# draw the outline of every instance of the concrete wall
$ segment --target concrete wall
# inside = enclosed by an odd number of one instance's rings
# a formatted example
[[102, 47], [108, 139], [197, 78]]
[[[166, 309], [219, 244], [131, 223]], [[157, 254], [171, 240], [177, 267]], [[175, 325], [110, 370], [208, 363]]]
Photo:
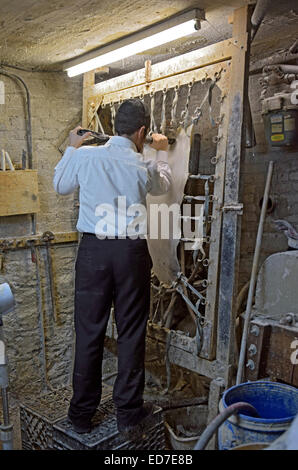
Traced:
[[[61, 246], [57, 245], [53, 250], [53, 266], [56, 276], [58, 322], [54, 323], [51, 308], [46, 252], [44, 248], [39, 251], [40, 259], [41, 297], [37, 279], [36, 264], [31, 261], [31, 250], [10, 251], [4, 254], [3, 269], [0, 273], [0, 282], [9, 282], [16, 296], [16, 310], [4, 318], [4, 328], [9, 364], [11, 390], [17, 397], [20, 393], [37, 392], [45, 386], [45, 368], [48, 382], [54, 387], [68, 381], [71, 373], [71, 365], [73, 334], [73, 289], [74, 273], [73, 268], [77, 247], [73, 245]], [[53, 232], [70, 231], [75, 230], [77, 215], [77, 195], [60, 196], [55, 193], [52, 184], [54, 168], [61, 157], [58, 147], [73, 125], [78, 123], [81, 115], [82, 99], [82, 84], [81, 77], [72, 79], [61, 73], [29, 73], [12, 70], [26, 81], [31, 96], [33, 143], [33, 168], [38, 170], [40, 205], [40, 212], [37, 216], [37, 233], [41, 234], [48, 229]], [[0, 148], [6, 148], [15, 164], [21, 163], [22, 149], [26, 149], [24, 110], [24, 94], [22, 88], [12, 80], [0, 74], [0, 78], [5, 84], [5, 104], [0, 105]], [[30, 235], [31, 231], [31, 216], [0, 217], [0, 237]], [[45, 351], [43, 345], [45, 341]]]

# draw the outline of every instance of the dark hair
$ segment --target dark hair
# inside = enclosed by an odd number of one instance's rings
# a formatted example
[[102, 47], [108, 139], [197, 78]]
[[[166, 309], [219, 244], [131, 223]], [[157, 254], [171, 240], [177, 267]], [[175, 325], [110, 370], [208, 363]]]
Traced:
[[116, 114], [115, 119], [115, 123], [114, 125], [116, 134], [121, 135], [125, 134], [131, 136], [132, 134], [143, 126], [145, 126], [145, 134], [148, 130], [150, 125], [150, 113], [147, 106], [138, 98], [130, 99], [123, 102], [120, 106]]

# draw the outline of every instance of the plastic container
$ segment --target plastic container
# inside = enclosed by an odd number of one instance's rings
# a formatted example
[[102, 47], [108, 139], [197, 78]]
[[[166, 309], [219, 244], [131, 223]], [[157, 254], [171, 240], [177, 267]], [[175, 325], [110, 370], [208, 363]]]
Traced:
[[165, 411], [165, 426], [167, 435], [167, 439], [172, 450], [192, 450], [196, 444], [200, 436], [204, 430], [207, 424], [208, 409], [208, 405], [197, 405], [193, 406], [189, 406], [174, 410]]
[[298, 412], [298, 389], [292, 386], [275, 382], [262, 381], [244, 383], [233, 387], [229, 389], [224, 393], [219, 405], [220, 412], [228, 406], [238, 402], [246, 402], [254, 406], [258, 412], [260, 417], [258, 418], [239, 413], [228, 418], [219, 429], [218, 436], [218, 444], [220, 450], [227, 450], [240, 445], [255, 443], [271, 443], [287, 430]]

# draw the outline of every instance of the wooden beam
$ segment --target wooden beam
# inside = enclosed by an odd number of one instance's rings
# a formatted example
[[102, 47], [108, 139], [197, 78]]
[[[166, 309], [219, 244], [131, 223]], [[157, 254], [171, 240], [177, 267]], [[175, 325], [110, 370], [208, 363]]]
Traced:
[[[142, 96], [151, 92], [157, 93], [167, 87], [168, 89], [173, 88], [177, 85], [182, 86], [191, 82], [199, 81], [207, 76], [209, 79], [213, 79], [215, 74], [222, 72], [222, 76], [229, 73], [228, 61], [227, 61], [207, 66], [201, 69], [194, 70], [183, 73], [181, 75], [177, 75], [161, 79], [160, 80], [136, 86], [123, 90], [111, 92], [103, 96], [102, 97], [102, 105], [108, 105], [112, 102], [118, 102], [129, 98]], [[89, 104], [97, 97], [92, 95], [89, 99]], [[218, 83], [218, 87], [222, 88], [221, 79]], [[227, 92], [227, 89], [222, 92]]]
[[[155, 82], [159, 80], [207, 66], [230, 59], [233, 53], [234, 47], [233, 38], [181, 55], [154, 65], [151, 68], [151, 82]], [[104, 95], [113, 93], [146, 84], [146, 71], [145, 68], [93, 85], [89, 87], [87, 92], [89, 96]]]
[[85, 73], [83, 77], [83, 98], [82, 119], [82, 127], [85, 128], [88, 126], [88, 104], [89, 90], [94, 86], [95, 82], [95, 71], [91, 71], [86, 73]]
[[220, 237], [222, 221], [222, 209], [224, 194], [224, 182], [226, 153], [229, 105], [228, 94], [230, 79], [231, 64], [229, 60], [227, 67], [227, 73], [223, 75], [219, 82], [219, 86], [221, 90], [221, 96], [222, 102], [220, 110], [220, 114], [222, 121], [218, 129], [218, 135], [220, 139], [217, 145], [217, 149], [215, 157], [217, 162], [215, 166], [214, 199], [212, 213], [212, 220], [210, 238], [210, 256], [212, 259], [208, 267], [208, 284], [206, 294], [206, 303], [203, 330], [203, 343], [200, 356], [210, 360], [216, 359], [217, 312], [218, 282], [218, 277], [220, 254]]
[[[36, 235], [27, 236], [21, 237], [9, 237], [0, 239], [0, 249], [7, 251], [12, 250], [21, 249], [25, 249], [29, 247], [31, 242], [36, 246], [44, 246], [45, 242], [41, 238], [43, 234], [38, 234]], [[54, 239], [49, 241], [49, 244], [52, 245], [68, 243], [74, 243], [78, 242], [78, 232], [58, 232], [54, 234]]]
[[[239, 206], [240, 161], [244, 151], [243, 126], [244, 122], [244, 108], [245, 96], [247, 92], [250, 45], [249, 40], [252, 8], [246, 6], [234, 11], [233, 36], [235, 40], [235, 47], [232, 58], [231, 79], [229, 98], [229, 120], [226, 159], [224, 205], [231, 208]], [[221, 245], [221, 255], [218, 317], [217, 359], [226, 364], [225, 381], [228, 387], [233, 379], [232, 374], [235, 361], [235, 307], [237, 292], [240, 234], [240, 219], [238, 210], [225, 210], [223, 214]]]

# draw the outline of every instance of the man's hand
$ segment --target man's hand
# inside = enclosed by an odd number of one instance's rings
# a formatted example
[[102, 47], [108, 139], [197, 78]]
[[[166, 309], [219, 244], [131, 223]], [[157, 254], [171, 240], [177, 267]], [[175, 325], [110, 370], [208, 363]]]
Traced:
[[77, 134], [78, 130], [82, 129], [82, 127], [78, 126], [70, 132], [69, 137], [69, 145], [76, 148], [79, 148], [82, 144], [91, 134], [90, 132], [85, 133], [81, 136]]
[[152, 136], [153, 142], [149, 145], [156, 150], [168, 151], [168, 138], [162, 134], [152, 134]]

